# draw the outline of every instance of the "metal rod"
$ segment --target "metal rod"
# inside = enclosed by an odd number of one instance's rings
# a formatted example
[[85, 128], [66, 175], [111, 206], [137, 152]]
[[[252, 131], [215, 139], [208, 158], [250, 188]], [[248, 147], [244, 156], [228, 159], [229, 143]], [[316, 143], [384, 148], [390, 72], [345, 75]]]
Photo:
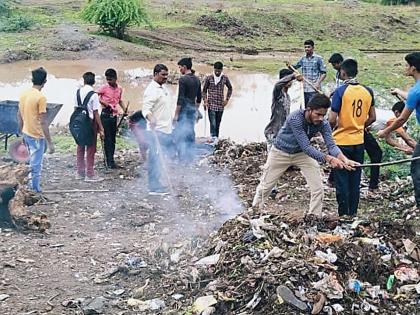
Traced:
[[47, 194], [62, 193], [77, 193], [94, 192], [110, 192], [110, 190], [106, 189], [97, 189], [99, 190], [92, 189], [88, 189], [82, 190], [78, 189], [74, 189], [72, 190], [50, 190], [42, 191], [43, 194]]
[[297, 74], [302, 75], [304, 81], [310, 85], [317, 93], [322, 94], [324, 93], [321, 91], [317, 88], [316, 88], [314, 84], [303, 76], [298, 70], [293, 67], [293, 65], [292, 65], [287, 62], [286, 63], [287, 67], [293, 71]]
[[101, 139], [101, 145], [103, 157], [103, 162], [106, 170], [108, 170], [108, 166], [105, 152], [104, 145], [104, 141], [105, 140]]
[[420, 159], [420, 156], [416, 156], [418, 157], [415, 157], [407, 159], [403, 159], [395, 161], [379, 163], [377, 163], [363, 164], [355, 166], [356, 167], [364, 168], [365, 167], [379, 166], [379, 167], [392, 165], [406, 163], [418, 160]]

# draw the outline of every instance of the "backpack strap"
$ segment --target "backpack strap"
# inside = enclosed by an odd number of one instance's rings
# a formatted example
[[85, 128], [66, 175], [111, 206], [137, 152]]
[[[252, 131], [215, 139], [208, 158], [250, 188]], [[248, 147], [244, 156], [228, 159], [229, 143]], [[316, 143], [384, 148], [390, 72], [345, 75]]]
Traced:
[[80, 89], [78, 89], [76, 95], [77, 99], [78, 107], [82, 107], [82, 103], [80, 95]]
[[93, 91], [89, 91], [85, 98], [84, 98], [82, 106], [85, 108], [87, 108], [87, 105], [89, 101], [93, 94], [95, 94], [95, 92]]

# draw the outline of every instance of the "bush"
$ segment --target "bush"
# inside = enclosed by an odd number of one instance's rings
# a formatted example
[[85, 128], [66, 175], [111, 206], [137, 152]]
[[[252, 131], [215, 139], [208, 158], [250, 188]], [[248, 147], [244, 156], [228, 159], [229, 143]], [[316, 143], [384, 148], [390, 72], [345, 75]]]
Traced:
[[134, 25], [139, 25], [143, 23], [148, 23], [148, 22], [145, 10], [142, 4], [139, 0], [90, 0], [82, 12], [82, 18], [89, 22], [99, 25], [101, 29], [107, 33], [120, 39], [123, 39], [127, 27]]
[[26, 16], [22, 15], [13, 15], [8, 18], [3, 19], [0, 23], [0, 31], [5, 32], [20, 32], [29, 29], [33, 24], [33, 20]]
[[0, 0], [0, 16], [9, 16], [10, 14], [10, 9], [8, 1], [4, 0]]

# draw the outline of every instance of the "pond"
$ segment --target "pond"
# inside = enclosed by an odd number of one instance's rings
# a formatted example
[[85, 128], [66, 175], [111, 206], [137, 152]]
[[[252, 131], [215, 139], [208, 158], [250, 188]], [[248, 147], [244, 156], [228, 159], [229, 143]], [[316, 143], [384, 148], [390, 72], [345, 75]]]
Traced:
[[[84, 72], [91, 71], [97, 75], [95, 88], [105, 83], [104, 73], [107, 68], [113, 68], [117, 70], [120, 84], [123, 88], [123, 99], [130, 102], [130, 110], [141, 109], [143, 92], [152, 78], [152, 70], [156, 62], [93, 60], [46, 60], [42, 61], [27, 61], [0, 65], [0, 100], [18, 100], [19, 96], [23, 90], [31, 86], [31, 70], [42, 65], [48, 72], [47, 82], [43, 90], [48, 102], [64, 104], [53, 124], [58, 125], [66, 125], [73, 110], [75, 92], [83, 83], [81, 77]], [[229, 76], [233, 87], [233, 95], [225, 110], [220, 132], [222, 138], [229, 138], [238, 142], [265, 141], [263, 131], [270, 117], [272, 90], [277, 77], [272, 75], [229, 69], [225, 69], [224, 73]], [[292, 110], [298, 109], [301, 104], [300, 91], [301, 83], [295, 82], [289, 91], [292, 99]], [[209, 122], [202, 119], [196, 126], [196, 136], [209, 136]], [[193, 67], [196, 71], [197, 75], [202, 76], [212, 73], [212, 66], [198, 64]], [[175, 111], [178, 85], [174, 84], [168, 84]], [[381, 123], [393, 115], [389, 110], [378, 110], [378, 119]], [[178, 68], [175, 62], [166, 62], [171, 74], [178, 73]]]

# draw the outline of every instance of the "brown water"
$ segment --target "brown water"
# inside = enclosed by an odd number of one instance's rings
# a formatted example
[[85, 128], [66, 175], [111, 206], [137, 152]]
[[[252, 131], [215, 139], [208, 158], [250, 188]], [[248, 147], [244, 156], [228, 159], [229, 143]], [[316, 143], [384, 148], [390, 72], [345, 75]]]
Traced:
[[[76, 89], [82, 85], [81, 75], [87, 71], [93, 71], [97, 76], [96, 88], [105, 83], [103, 74], [106, 69], [112, 67], [118, 71], [119, 83], [124, 88], [123, 97], [124, 101], [130, 101], [130, 110], [141, 109], [142, 97], [144, 90], [152, 78], [152, 69], [155, 63], [151, 62], [96, 60], [65, 60], [63, 61], [27, 61], [0, 65], [0, 100], [17, 100], [22, 91], [31, 86], [30, 77], [30, 70], [42, 65], [49, 73], [43, 92], [50, 103], [62, 103], [63, 107], [52, 124], [66, 125], [73, 110]], [[230, 138], [237, 142], [265, 141], [263, 131], [270, 117], [272, 90], [277, 77], [265, 74], [226, 69], [224, 73], [229, 76], [233, 86], [233, 95], [224, 113], [220, 133], [222, 138]], [[292, 99], [292, 110], [299, 108], [301, 103], [301, 83], [295, 82], [289, 92]], [[196, 126], [196, 136], [209, 136], [209, 125], [208, 120], [201, 120]], [[212, 73], [212, 67], [205, 65], [193, 65], [198, 75]], [[175, 111], [177, 92], [178, 86], [168, 84]], [[166, 62], [171, 72], [178, 73], [178, 68], [174, 62]]]

